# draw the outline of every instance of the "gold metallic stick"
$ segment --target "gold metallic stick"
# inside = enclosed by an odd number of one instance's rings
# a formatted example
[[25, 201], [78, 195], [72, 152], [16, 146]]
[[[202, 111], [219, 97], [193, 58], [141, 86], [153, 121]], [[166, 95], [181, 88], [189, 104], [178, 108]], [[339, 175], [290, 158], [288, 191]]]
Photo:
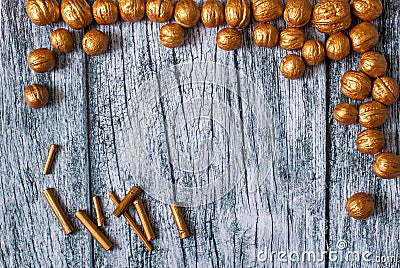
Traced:
[[[152, 251], [154, 249], [149, 241], [148, 242], [145, 236], [142, 232], [139, 227], [135, 222], [133, 218], [130, 216], [128, 212], [124, 212], [123, 215], [129, 224], [142, 242], [145, 246], [148, 251]], [[114, 192], [110, 192], [110, 198], [115, 205], [117, 207], [120, 202], [117, 196]]]
[[179, 205], [178, 207], [176, 203], [169, 205], [175, 221], [179, 234], [180, 238], [183, 239], [188, 238], [190, 235], [190, 233], [185, 222], [183, 217]]
[[96, 225], [89, 217], [85, 212], [84, 210], [78, 210], [75, 215], [79, 220], [92, 235], [105, 250], [107, 251], [112, 248], [113, 245], [108, 239], [100, 230]]
[[95, 209], [96, 214], [97, 226], [99, 226], [100, 227], [105, 225], [105, 221], [102, 210], [100, 204], [100, 198], [97, 196], [93, 196], [93, 201]]
[[142, 201], [141, 199], [136, 199], [133, 203], [137, 212], [138, 212], [139, 218], [141, 222], [144, 232], [148, 241], [154, 240], [155, 239], [155, 235], [151, 225], [147, 214]]
[[128, 193], [119, 204], [113, 213], [116, 217], [120, 217], [126, 210], [128, 207], [133, 201], [140, 193], [141, 192], [141, 188], [134, 186], [133, 186]]
[[50, 173], [50, 171], [52, 164], [54, 160], [55, 154], [57, 152], [58, 146], [54, 144], [49, 145], [48, 154], [44, 168], [42, 172], [42, 174], [46, 175]]
[[52, 189], [51, 190], [50, 188], [43, 191], [43, 194], [45, 197], [56, 217], [67, 235], [73, 232], [75, 230], [74, 229], [68, 218], [65, 213], [62, 209], [60, 204], [56, 198]]

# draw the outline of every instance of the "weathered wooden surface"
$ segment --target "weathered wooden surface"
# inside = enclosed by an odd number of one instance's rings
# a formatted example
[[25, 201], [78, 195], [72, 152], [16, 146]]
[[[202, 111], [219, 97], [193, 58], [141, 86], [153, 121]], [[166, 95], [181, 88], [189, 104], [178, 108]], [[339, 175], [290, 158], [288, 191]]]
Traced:
[[[287, 52], [279, 48], [261, 49], [251, 45], [251, 26], [244, 30], [244, 47], [235, 52], [225, 52], [217, 49], [214, 40], [217, 31], [199, 26], [188, 30], [185, 46], [172, 50], [162, 47], [158, 41], [158, 25], [146, 19], [134, 24], [119, 22], [111, 26], [92, 25], [83, 31], [75, 31], [75, 51], [68, 55], [58, 54], [58, 67], [44, 76], [33, 73], [26, 63], [28, 53], [38, 47], [50, 47], [48, 39], [51, 31], [58, 27], [65, 27], [64, 23], [43, 27], [34, 26], [25, 14], [24, 1], [2, 1], [0, 64], [4, 66], [1, 76], [1, 128], [3, 141], [0, 145], [1, 161], [0, 265], [10, 267], [93, 267], [215, 267], [219, 266], [230, 267], [396, 267], [399, 253], [399, 211], [398, 186], [396, 180], [383, 181], [375, 177], [371, 170], [372, 157], [362, 155], [356, 150], [354, 140], [360, 126], [343, 127], [332, 121], [330, 114], [337, 103], [345, 100], [338, 87], [340, 77], [346, 70], [357, 68], [359, 55], [355, 54], [340, 63], [328, 61], [318, 67], [308, 68], [305, 77], [297, 81], [284, 80], [279, 73], [279, 61]], [[111, 216], [114, 206], [108, 198], [108, 191], [113, 190], [121, 197], [141, 174], [148, 174], [148, 170], [129, 168], [124, 140], [124, 119], [127, 108], [136, 113], [138, 118], [145, 112], [151, 119], [137, 138], [150, 148], [153, 165], [167, 180], [183, 186], [203, 185], [216, 179], [227, 163], [223, 161], [233, 149], [230, 144], [215, 151], [218, 161], [203, 173], [189, 172], [182, 165], [188, 161], [190, 168], [196, 168], [195, 158], [201, 149], [203, 139], [210, 139], [217, 144], [223, 144], [224, 138], [216, 110], [205, 120], [184, 123], [179, 141], [170, 139], [169, 129], [176, 129], [169, 113], [177, 110], [189, 118], [203, 111], [188, 109], [186, 103], [194, 98], [203, 104], [210, 98], [228, 103], [232, 112], [227, 118], [229, 122], [237, 113], [243, 116], [239, 130], [246, 144], [256, 152], [268, 149], [257, 140], [255, 123], [272, 117], [273, 172], [256, 191], [252, 191], [251, 157], [244, 164], [244, 176], [233, 191], [213, 203], [183, 210], [193, 236], [180, 242], [167, 205], [146, 194], [143, 197], [157, 235], [154, 252], [147, 252], [124, 220]], [[262, 88], [260, 95], [252, 98], [252, 88], [223, 90], [217, 85], [188, 83], [161, 99], [151, 112], [134, 108], [143, 106], [138, 100], [148, 88], [144, 83], [151, 75], [187, 62], [216, 62], [236, 69]], [[66, 238], [40, 192], [49, 187], [55, 188], [70, 217], [79, 209], [85, 209], [93, 216], [91, 196], [100, 195], [107, 219], [105, 232], [115, 244], [115, 248], [107, 253], [94, 241], [77, 221], [72, 219], [77, 232]], [[376, 50], [386, 54], [390, 67], [389, 74], [399, 81], [399, 2], [385, 1], [385, 14], [376, 22], [383, 37]], [[370, 192], [377, 205], [377, 211], [369, 220], [358, 222], [348, 217], [344, 209], [346, 198], [358, 191]], [[79, 45], [85, 30], [102, 29], [111, 38], [108, 53], [99, 57], [85, 57]], [[23, 102], [23, 87], [38, 81], [50, 88], [51, 102], [46, 108], [34, 111]], [[390, 108], [390, 118], [383, 128], [387, 139], [386, 150], [399, 153], [399, 107], [397, 103]], [[317, 259], [328, 250], [338, 251], [338, 260], [326, 258], [315, 262], [286, 262], [279, 260], [277, 252], [304, 254], [314, 252]], [[347, 262], [345, 258], [348, 250], [362, 253], [370, 251], [375, 262], [377, 256], [395, 256], [396, 261], [384, 264], [370, 263], [365, 261]], [[40, 174], [50, 142], [60, 144], [62, 148], [57, 156], [52, 175], [44, 176]], [[258, 117], [254, 122], [247, 120], [246, 101], [253, 105], [253, 112], [272, 109], [272, 116]], [[184, 139], [190, 146], [177, 155], [187, 161], [173, 162], [173, 147]], [[325, 35], [318, 34], [309, 25], [306, 29], [309, 38], [326, 39]], [[347, 243], [346, 249], [338, 250], [338, 244], [342, 239]], [[281, 31], [285, 26], [282, 19], [275, 23]], [[172, 70], [171, 75], [177, 77], [181, 74]]]

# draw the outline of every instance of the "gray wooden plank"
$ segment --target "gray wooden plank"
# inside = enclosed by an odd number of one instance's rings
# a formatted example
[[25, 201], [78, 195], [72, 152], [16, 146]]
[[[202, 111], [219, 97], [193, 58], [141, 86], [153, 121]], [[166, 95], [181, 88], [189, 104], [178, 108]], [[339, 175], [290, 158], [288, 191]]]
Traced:
[[[0, 230], [1, 266], [14, 267], [54, 267], [91, 266], [90, 241], [76, 221], [71, 220], [78, 231], [66, 237], [41, 192], [48, 187], [55, 188], [62, 203], [67, 209], [68, 217], [73, 218], [76, 210], [86, 203], [88, 190], [87, 186], [88, 178], [85, 172], [89, 168], [86, 156], [86, 122], [84, 57], [80, 50], [64, 55], [57, 54], [58, 64], [54, 70], [46, 74], [36, 74], [28, 68], [27, 59], [28, 53], [37, 48], [42, 47], [50, 48], [49, 36], [52, 30], [60, 26], [65, 26], [61, 22], [53, 25], [39, 28], [30, 22], [25, 12], [25, 1], [2, 1], [1, 29], [0, 33], [2, 41], [0, 63], [2, 67], [1, 84], [1, 136], [2, 142], [0, 146], [1, 164], [0, 186], [1, 214]], [[27, 106], [23, 98], [24, 88], [32, 83], [42, 83], [50, 89], [50, 103], [40, 110], [34, 110]], [[57, 155], [52, 174], [47, 176], [40, 175], [47, 155], [48, 146], [52, 143], [61, 144], [61, 150]], [[74, 33], [75, 40], [81, 39], [81, 33]]]

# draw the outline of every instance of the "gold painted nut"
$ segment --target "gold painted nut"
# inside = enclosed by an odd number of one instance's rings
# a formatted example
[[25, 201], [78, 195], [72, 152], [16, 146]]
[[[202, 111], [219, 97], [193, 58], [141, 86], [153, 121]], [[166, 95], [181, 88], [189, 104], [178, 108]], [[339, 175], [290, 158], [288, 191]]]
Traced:
[[284, 11], [283, 16], [286, 23], [291, 27], [302, 27], [308, 24], [308, 23], [311, 19], [311, 15], [313, 8], [311, 2], [308, 0], [289, 0], [286, 5]]
[[371, 129], [380, 127], [384, 124], [387, 118], [388, 112], [388, 110], [385, 105], [375, 101], [370, 101], [360, 105], [359, 110], [359, 122], [363, 127]]
[[33, 84], [25, 88], [24, 94], [24, 98], [27, 104], [31, 107], [35, 109], [38, 109], [43, 107], [48, 103], [49, 97], [48, 90], [43, 86], [39, 84]]
[[222, 3], [218, 0], [208, 0], [204, 2], [204, 3], [201, 10], [201, 16], [202, 22], [204, 26], [210, 28], [214, 28], [219, 26], [223, 24], [225, 20], [224, 9], [224, 7]]
[[302, 56], [307, 65], [312, 66], [318, 65], [319, 64], [324, 61], [325, 57], [325, 50], [324, 46], [321, 41], [315, 40], [309, 40], [304, 43], [304, 45], [302, 49]]
[[357, 122], [358, 116], [358, 110], [354, 105], [347, 103], [339, 103], [335, 108], [333, 112], [333, 117], [335, 120], [341, 124], [346, 125], [351, 125]]
[[91, 56], [98, 56], [102, 54], [107, 50], [108, 44], [108, 39], [107, 35], [102, 32], [98, 30], [91, 30], [85, 34], [82, 41], [82, 45], [85, 52], [87, 54]]
[[160, 30], [160, 34], [159, 36], [161, 44], [166, 47], [171, 48], [175, 48], [180, 46], [184, 43], [185, 39], [185, 32], [183, 28], [179, 24], [175, 23], [170, 23], [162, 26]]
[[317, 30], [323, 33], [330, 34], [346, 30], [350, 27], [352, 19], [351, 18], [351, 13], [350, 6], [347, 0], [323, 0], [316, 4], [313, 11], [312, 20], [313, 25], [315, 26]]
[[39, 73], [43, 73], [47, 72], [51, 70], [55, 67], [56, 61], [56, 59], [54, 53], [50, 50], [46, 48], [40, 48], [31, 52], [28, 57], [28, 63], [31, 69], [36, 72]]
[[263, 24], [259, 24], [254, 28], [253, 35], [253, 40], [255, 45], [259, 47], [264, 47], [271, 48], [275, 46], [277, 44], [279, 36], [279, 32], [274, 25], [265, 23], [267, 24], [261, 23]]
[[300, 79], [298, 78], [302, 77], [305, 71], [305, 64], [303, 60], [300, 56], [293, 54], [289, 54], [282, 59], [280, 66], [280, 70], [283, 76], [286, 78], [293, 80]]
[[91, 7], [89, 5], [85, 0], [62, 0], [61, 5], [61, 14], [64, 21], [72, 28], [76, 30], [79, 30], [91, 24], [93, 19]]
[[365, 154], [376, 154], [380, 152], [384, 147], [385, 143], [385, 139], [383, 134], [380, 130], [374, 129], [367, 129], [358, 134], [358, 135], [356, 139], [356, 144], [359, 151]]
[[350, 38], [352, 47], [354, 51], [359, 52], [365, 52], [371, 50], [379, 41], [379, 35], [376, 26], [369, 22], [363, 22], [363, 23], [356, 25], [350, 32]]
[[372, 167], [375, 174], [379, 177], [383, 179], [394, 179], [400, 176], [400, 157], [392, 153], [384, 152], [385, 153], [381, 153], [376, 157]]
[[31, 21], [38, 26], [42, 26], [50, 24], [55, 22], [59, 20], [60, 14], [59, 6], [56, 0], [26, 0], [26, 11]]
[[346, 209], [349, 215], [355, 219], [358, 220], [363, 220], [369, 217], [373, 214], [375, 208], [374, 203], [371, 197], [362, 191], [351, 196], [346, 203]]
[[280, 32], [280, 45], [283, 49], [291, 51], [294, 50], [298, 50], [302, 48], [306, 40], [306, 36], [304, 32], [301, 29], [297, 28], [287, 28]]
[[243, 28], [247, 26], [250, 22], [251, 17], [250, 6], [247, 1], [248, 0], [228, 0], [225, 7], [225, 18], [228, 25], [235, 28]]
[[386, 73], [387, 67], [387, 62], [385, 56], [379, 53], [371, 51], [362, 54], [360, 60], [360, 67], [361, 71], [373, 78], [380, 77], [378, 76], [382, 76]]
[[145, 11], [145, 4], [143, 0], [118, 0], [118, 6], [121, 17], [124, 21], [134, 23], [140, 20], [144, 17]]
[[339, 61], [347, 57], [350, 53], [351, 48], [350, 44], [350, 40], [346, 35], [341, 32], [340, 32], [332, 34], [327, 40], [326, 45], [326, 51], [327, 57], [333, 60], [338, 61]]
[[149, 19], [154, 22], [163, 23], [168, 21], [172, 18], [174, 9], [174, 1], [172, 0], [148, 0], [146, 3], [146, 14]]
[[252, 8], [254, 19], [259, 22], [269, 22], [278, 18], [281, 17], [284, 9], [284, 5], [282, 1], [283, 0], [253, 0], [252, 3]]
[[60, 28], [55, 30], [51, 33], [50, 39], [51, 43], [51, 44], [56, 51], [64, 53], [67, 53], [73, 50], [74, 46], [74, 42], [72, 34], [66, 29]]
[[365, 74], [359, 71], [351, 71], [346, 72], [341, 79], [341, 90], [344, 95], [349, 98], [355, 100], [363, 100], [367, 98], [370, 94], [372, 90], [372, 83], [369, 77]]
[[390, 105], [397, 101], [399, 97], [399, 87], [395, 80], [389, 77], [385, 76], [381, 77], [379, 77], [374, 81], [372, 91], [372, 97], [377, 101], [382, 103], [386, 105]]
[[233, 50], [235, 50], [241, 47], [242, 43], [242, 36], [240, 32], [237, 29], [233, 28], [224, 28], [219, 31], [217, 35], [216, 40], [217, 45], [220, 49], [228, 51]]
[[93, 16], [96, 22], [101, 25], [109, 25], [115, 23], [118, 18], [118, 7], [115, 1], [113, 0], [97, 0], [93, 3], [92, 8]]
[[176, 5], [175, 7], [174, 16], [176, 22], [183, 27], [188, 28], [190, 28], [196, 25], [200, 18], [201, 14], [200, 8], [197, 3], [192, 0], [180, 0]]
[[382, 2], [379, 0], [352, 0], [350, 3], [352, 9], [352, 13], [357, 17], [364, 21], [371, 21], [377, 19], [382, 14], [383, 8]]

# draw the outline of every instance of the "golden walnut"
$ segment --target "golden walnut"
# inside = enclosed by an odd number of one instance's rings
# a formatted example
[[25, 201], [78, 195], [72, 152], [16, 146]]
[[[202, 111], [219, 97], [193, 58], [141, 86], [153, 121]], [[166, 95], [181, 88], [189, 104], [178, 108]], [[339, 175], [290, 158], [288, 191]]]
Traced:
[[289, 54], [282, 59], [280, 66], [280, 70], [283, 76], [286, 78], [293, 80], [297, 79], [303, 76], [303, 75], [305, 71], [305, 64], [303, 60], [300, 56], [293, 54]]
[[367, 22], [363, 22], [363, 23], [356, 25], [350, 32], [350, 38], [352, 46], [354, 51], [359, 52], [365, 52], [372, 49], [378, 42], [379, 40], [379, 35], [376, 26], [371, 23]]
[[146, 3], [146, 14], [149, 19], [154, 22], [158, 22], [161, 23], [169, 21], [172, 17], [174, 9], [174, 1], [172, 0], [148, 0]]
[[62, 0], [61, 5], [61, 14], [64, 21], [72, 28], [76, 30], [82, 29], [92, 23], [93, 18], [91, 9], [88, 3], [84, 0]]
[[199, 20], [201, 15], [200, 9], [197, 3], [192, 0], [181, 0], [175, 5], [174, 17], [177, 23], [183, 27], [189, 28], [195, 26]]
[[389, 77], [385, 76], [376, 79], [373, 84], [372, 93], [372, 97], [377, 101], [382, 103], [386, 105], [390, 105], [394, 103], [399, 97], [399, 87], [395, 80]]
[[388, 112], [386, 106], [378, 102], [374, 101], [370, 101], [360, 105], [359, 110], [359, 122], [363, 127], [371, 129], [380, 127], [384, 124], [387, 118]]
[[371, 77], [375, 78], [381, 76], [382, 76], [386, 73], [387, 67], [387, 62], [385, 58], [382, 54], [375, 52], [369, 51], [371, 52], [367, 52], [363, 53], [360, 59], [360, 70]]
[[339, 103], [335, 108], [333, 112], [333, 118], [338, 122], [341, 124], [346, 125], [350, 125], [356, 123], [358, 118], [358, 110], [354, 105], [347, 103]]
[[253, 0], [252, 3], [252, 8], [254, 19], [259, 22], [269, 22], [278, 18], [281, 17], [284, 9], [284, 6], [282, 0]]
[[371, 21], [377, 19], [382, 13], [383, 8], [382, 4], [380, 0], [352, 0], [350, 4], [352, 9], [353, 14], [362, 20], [367, 21]]
[[242, 28], [247, 27], [251, 19], [250, 6], [247, 1], [248, 0], [228, 0], [225, 7], [225, 18], [228, 25], [235, 28]]
[[309, 0], [289, 0], [286, 5], [284, 11], [283, 15], [284, 19], [289, 26], [294, 27], [302, 27], [306, 25], [310, 20], [313, 7]]
[[351, 12], [349, 3], [345, 0], [321, 0], [314, 8], [312, 18], [312, 22], [319, 32], [330, 34], [346, 30], [350, 27], [352, 19], [351, 18]]
[[140, 20], [144, 17], [145, 11], [145, 4], [143, 0], [119, 0], [118, 3], [119, 11], [122, 19], [125, 21], [134, 23]]
[[28, 63], [32, 70], [38, 73], [44, 73], [53, 69], [55, 66], [56, 61], [54, 53], [50, 50], [46, 48], [40, 48], [31, 52], [28, 57]]
[[341, 90], [344, 95], [349, 98], [355, 100], [363, 100], [367, 98], [371, 92], [372, 88], [372, 83], [369, 77], [365, 74], [359, 71], [347, 71], [341, 79]]
[[306, 36], [304, 32], [301, 29], [297, 28], [287, 28], [280, 32], [280, 45], [283, 49], [291, 51], [292, 50], [298, 50], [302, 48], [306, 40]]
[[107, 35], [102, 32], [98, 30], [91, 30], [85, 34], [82, 41], [82, 45], [85, 52], [89, 55], [93, 56], [97, 56], [103, 54], [107, 49], [108, 43], [108, 39]]
[[49, 97], [48, 90], [43, 86], [38, 84], [34, 84], [27, 87], [24, 92], [24, 98], [27, 104], [31, 107], [35, 109], [38, 109], [44, 106], [48, 103]]
[[400, 157], [392, 153], [388, 153], [386, 152], [384, 153], [380, 153], [376, 158], [373, 164], [373, 170], [376, 175], [381, 178], [386, 179], [394, 179], [400, 176]]
[[204, 3], [201, 10], [201, 15], [202, 21], [205, 26], [206, 27], [213, 28], [223, 24], [225, 20], [224, 9], [224, 7], [222, 3], [218, 0], [208, 0], [204, 2]]
[[108, 25], [114, 23], [118, 18], [118, 7], [115, 1], [113, 0], [97, 0], [93, 3], [92, 8], [93, 16], [96, 22], [101, 25]]
[[180, 46], [184, 43], [185, 37], [185, 32], [183, 28], [179, 24], [175, 23], [170, 23], [162, 26], [160, 30], [160, 34], [159, 36], [161, 44], [166, 47], [171, 48], [175, 48]]
[[347, 57], [350, 53], [351, 48], [350, 43], [350, 39], [344, 34], [340, 32], [332, 34], [327, 40], [326, 45], [326, 51], [327, 57], [333, 60], [338, 61], [343, 59]]
[[217, 46], [221, 49], [229, 51], [231, 50], [235, 50], [241, 47], [242, 43], [242, 36], [240, 32], [237, 29], [233, 28], [224, 28], [218, 32], [216, 39]]
[[43, 26], [58, 21], [60, 16], [60, 12], [58, 3], [54, 0], [27, 0], [26, 5], [26, 11], [31, 21], [35, 24], [39, 26]]
[[66, 53], [72, 51], [74, 46], [74, 42], [72, 34], [67, 30], [62, 28], [54, 30], [51, 34], [50, 39], [50, 40], [53, 47], [56, 51]]
[[304, 45], [302, 49], [302, 56], [307, 65], [312, 66], [318, 65], [319, 64], [324, 61], [325, 57], [325, 51], [324, 46], [321, 41], [315, 40], [309, 40], [304, 43]]
[[278, 29], [277, 31], [276, 27], [270, 24], [259, 24], [254, 28], [253, 35], [253, 40], [255, 45], [259, 47], [264, 47], [271, 48], [275, 46], [277, 44], [279, 36]]
[[367, 129], [358, 134], [357, 138], [356, 139], [356, 144], [359, 151], [365, 154], [376, 154], [380, 152], [384, 147], [385, 143], [385, 139], [383, 134], [380, 130], [372, 129]]
[[364, 192], [360, 192], [353, 195], [347, 200], [346, 205], [346, 209], [349, 215], [355, 219], [358, 220], [363, 220], [371, 216], [374, 211], [375, 206], [373, 201], [371, 197], [365, 193]]

